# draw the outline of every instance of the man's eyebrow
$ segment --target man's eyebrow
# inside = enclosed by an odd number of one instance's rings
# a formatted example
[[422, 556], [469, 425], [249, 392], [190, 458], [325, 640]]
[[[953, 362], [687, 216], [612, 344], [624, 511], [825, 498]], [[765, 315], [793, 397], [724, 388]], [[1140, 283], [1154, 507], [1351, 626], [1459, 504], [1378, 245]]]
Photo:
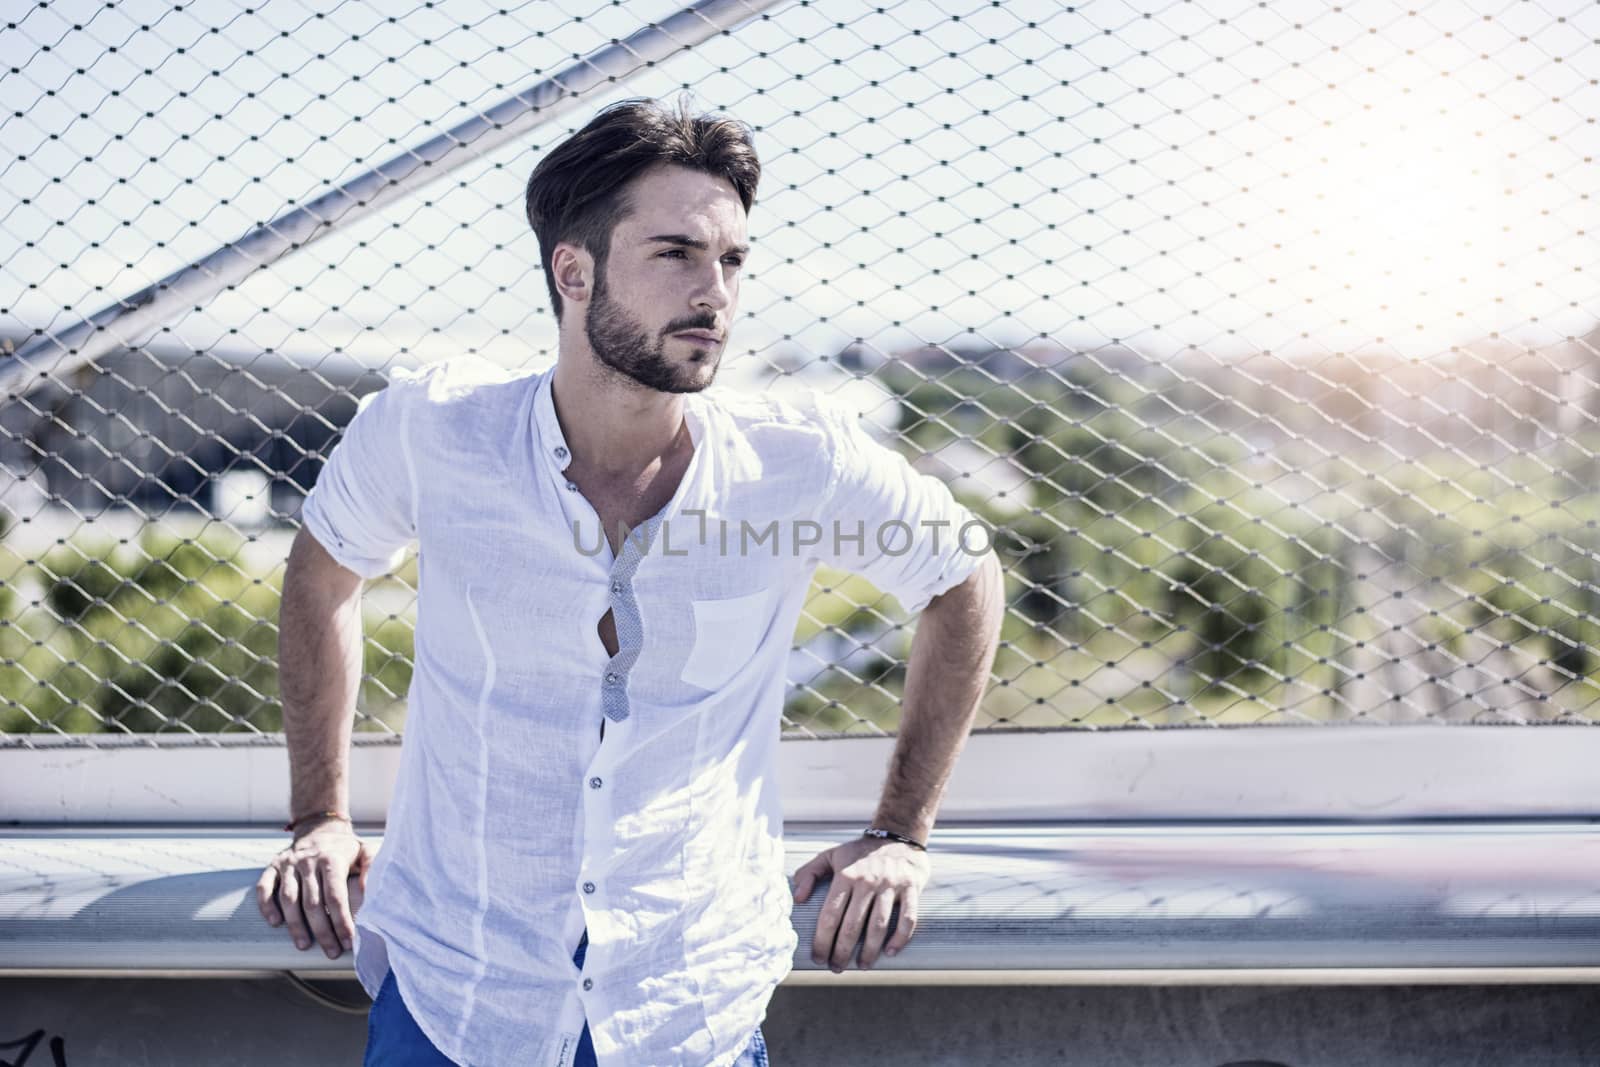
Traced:
[[[683, 234], [664, 234], [647, 237], [647, 241], [688, 247], [701, 251], [706, 251], [709, 247], [708, 242]], [[749, 254], [749, 246], [745, 244], [730, 246], [730, 251], [745, 255]]]

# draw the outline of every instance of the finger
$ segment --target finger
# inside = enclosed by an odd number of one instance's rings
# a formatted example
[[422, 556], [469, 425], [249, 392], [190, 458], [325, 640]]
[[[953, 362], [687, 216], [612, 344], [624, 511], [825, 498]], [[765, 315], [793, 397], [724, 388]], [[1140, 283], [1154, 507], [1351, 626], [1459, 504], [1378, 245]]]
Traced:
[[857, 941], [864, 927], [867, 916], [875, 901], [875, 893], [862, 890], [853, 894], [834, 943], [831, 961], [834, 971], [838, 973], [846, 969], [856, 953]]
[[365, 873], [359, 876], [353, 875], [348, 878], [346, 883], [350, 912], [352, 919], [352, 940], [354, 927], [353, 919], [358, 913], [364, 901], [365, 887]]
[[347, 877], [340, 877], [331, 870], [326, 877], [323, 886], [323, 897], [331, 928], [340, 948], [347, 951], [351, 948], [353, 936], [353, 922], [347, 892]]
[[277, 867], [269, 865], [258, 880], [256, 887], [258, 907], [265, 921], [270, 925], [276, 927], [284, 921], [276, 900], [276, 891], [278, 879]]
[[826, 858], [826, 854], [822, 854], [807, 862], [795, 872], [795, 902], [802, 903], [808, 899], [818, 880], [831, 869], [831, 865]]
[[300, 878], [294, 866], [285, 864], [280, 870], [278, 901], [288, 929], [297, 948], [303, 950], [309, 947], [310, 939], [300, 904], [301, 888]]
[[819, 965], [825, 965], [834, 948], [836, 934], [850, 900], [851, 893], [848, 883], [835, 881], [820, 910], [812, 947], [812, 961]]
[[862, 969], [870, 968], [878, 959], [889, 931], [890, 917], [894, 909], [897, 893], [892, 887], [881, 891], [876, 897], [868, 918], [865, 940], [862, 946], [860, 956], [860, 965]]
[[301, 873], [303, 890], [301, 906], [308, 925], [315, 939], [329, 958], [337, 958], [340, 950], [337, 937], [333, 930], [326, 908], [324, 885], [331, 880], [328, 873], [330, 863], [324, 856], [314, 860], [306, 861]]
[[895, 930], [886, 947], [886, 953], [890, 956], [895, 956], [903, 949], [912, 937], [917, 926], [920, 897], [920, 889], [916, 884], [909, 885], [902, 895], [899, 920]]

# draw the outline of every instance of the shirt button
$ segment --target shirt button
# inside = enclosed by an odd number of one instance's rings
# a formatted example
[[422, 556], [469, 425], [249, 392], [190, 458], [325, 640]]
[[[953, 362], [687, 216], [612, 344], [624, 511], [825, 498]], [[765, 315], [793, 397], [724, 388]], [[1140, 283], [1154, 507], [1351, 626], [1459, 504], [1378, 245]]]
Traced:
[[586, 991], [592, 990], [594, 984], [592, 978], [585, 978], [582, 984], [582, 988]]
[[619, 594], [623, 592], [623, 584], [620, 580], [616, 580], [611, 583], [611, 592]]
[[601, 789], [603, 782], [599, 776], [589, 778], [589, 785], [591, 789]]
[[619, 680], [619, 675], [615, 672], [607, 672], [605, 676], [605, 683], [612, 685], [616, 685]]
[[576, 491], [578, 488], [574, 482], [568, 481], [566, 484], [566, 488], [570, 491]]
[[554, 455], [559, 459], [565, 459], [568, 455], [568, 450], [563, 446], [559, 446], [554, 449]]
[[584, 882], [582, 888], [584, 893], [588, 894], [592, 894], [595, 892], [596, 888], [595, 884], [591, 882]]

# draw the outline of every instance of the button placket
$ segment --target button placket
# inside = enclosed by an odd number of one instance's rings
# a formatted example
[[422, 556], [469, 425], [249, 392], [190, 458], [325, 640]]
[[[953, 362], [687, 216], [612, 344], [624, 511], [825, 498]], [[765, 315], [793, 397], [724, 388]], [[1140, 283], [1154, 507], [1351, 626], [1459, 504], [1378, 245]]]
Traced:
[[[653, 519], [641, 538], [629, 536], [615, 558], [608, 581], [609, 599], [617, 633], [618, 651], [607, 664], [600, 680], [603, 714], [616, 727], [606, 730], [600, 743], [602, 748], [594, 766], [596, 770], [610, 766], [608, 753], [620, 745], [626, 748], [626, 736], [630, 731], [627, 687], [629, 674], [638, 659], [642, 643], [642, 630], [632, 580], [641, 560], [640, 542], [653, 543], [657, 525]], [[585, 841], [584, 870], [602, 873], [589, 846], [594, 845], [600, 855], [605, 855], [613, 830], [610, 795], [600, 774], [590, 773], [584, 793]], [[592, 916], [605, 912], [609, 903], [599, 879], [585, 879], [577, 885], [583, 909]], [[593, 979], [583, 978], [582, 990], [593, 990]], [[591, 940], [589, 964], [597, 948]], [[591, 930], [598, 924], [590, 922]]]
[[628, 716], [630, 710], [627, 692], [629, 673], [640, 655], [642, 640], [642, 629], [633, 581], [645, 550], [640, 545], [653, 543], [659, 520], [658, 516], [626, 538], [614, 561], [608, 581], [609, 600], [618, 638], [618, 651], [611, 659], [602, 677], [602, 708], [607, 718], [619, 723]]

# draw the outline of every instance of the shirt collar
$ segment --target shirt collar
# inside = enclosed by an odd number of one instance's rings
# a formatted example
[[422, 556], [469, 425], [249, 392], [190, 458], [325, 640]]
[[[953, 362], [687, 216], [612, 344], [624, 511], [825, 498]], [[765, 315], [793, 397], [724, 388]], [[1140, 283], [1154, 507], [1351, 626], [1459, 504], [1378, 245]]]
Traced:
[[552, 384], [554, 375], [554, 366], [540, 377], [534, 399], [534, 414], [537, 433], [537, 447], [546, 461], [551, 463], [558, 472], [563, 470], [571, 463], [571, 454], [554, 408]]
[[[557, 472], [564, 471], [573, 459], [554, 407], [552, 384], [555, 371], [553, 367], [540, 377], [534, 399], [534, 419], [537, 431], [537, 446], [546, 461], [552, 464]], [[706, 401], [697, 393], [684, 394], [684, 412], [691, 439], [697, 454], [707, 441], [702, 405]]]

